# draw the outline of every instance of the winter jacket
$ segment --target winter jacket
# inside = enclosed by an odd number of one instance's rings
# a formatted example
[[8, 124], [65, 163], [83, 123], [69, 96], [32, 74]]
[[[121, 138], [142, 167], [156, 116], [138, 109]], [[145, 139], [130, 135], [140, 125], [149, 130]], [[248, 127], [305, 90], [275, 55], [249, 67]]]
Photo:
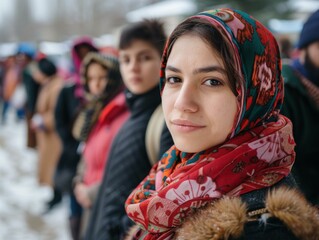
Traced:
[[59, 186], [64, 186], [62, 191], [71, 191], [72, 181], [76, 171], [77, 165], [80, 159], [80, 155], [76, 152], [79, 145], [79, 141], [75, 140], [72, 134], [72, 127], [75, 116], [78, 110], [77, 110], [80, 103], [80, 99], [75, 96], [76, 84], [66, 84], [61, 90], [59, 94], [55, 110], [55, 118], [56, 128], [60, 138], [62, 142], [62, 152], [59, 159], [57, 167], [56, 175], [56, 179], [64, 179], [64, 175], [68, 179], [62, 183], [55, 184]]
[[[153, 112], [160, 103], [160, 94], [157, 86], [154, 89], [142, 95], [134, 95], [128, 91], [126, 94], [127, 101], [131, 114], [129, 118], [120, 130], [113, 142], [111, 150], [105, 170], [102, 183], [90, 220], [88, 229], [86, 233], [86, 240], [103, 240], [120, 239], [132, 224], [126, 214], [124, 207], [125, 201], [130, 193], [148, 173], [151, 167], [150, 161], [147, 154], [145, 144], [145, 135], [148, 122]], [[162, 133], [162, 137], [166, 137], [161, 144], [164, 143], [168, 145], [160, 147], [160, 155], [164, 153], [173, 143], [166, 125]]]
[[61, 143], [58, 135], [56, 131], [55, 126], [54, 113], [58, 95], [60, 90], [62, 86], [62, 80], [56, 77], [46, 84], [41, 87], [40, 90], [36, 105], [36, 113], [40, 115], [43, 120], [42, 127], [36, 130], [36, 137], [38, 145], [38, 179], [39, 183], [52, 186], [53, 176], [55, 172], [56, 167], [61, 151]]
[[35, 82], [31, 74], [32, 68], [34, 67], [35, 63], [36, 62], [30, 62], [22, 71], [21, 76], [21, 80], [25, 87], [27, 99], [26, 100], [26, 108], [27, 132], [27, 147], [34, 148], [36, 148], [37, 144], [36, 140], [35, 133], [31, 128], [30, 124], [32, 123], [30, 121], [35, 111], [38, 94], [40, 86], [37, 82]]
[[[289, 176], [272, 187], [254, 191], [243, 195], [240, 197], [231, 198], [226, 196], [198, 210], [186, 218], [185, 222], [175, 232], [174, 240], [209, 240], [213, 239], [220, 240], [267, 240], [271, 239], [276, 240], [319, 239], [319, 213], [317, 209], [309, 204], [296, 188], [293, 178]], [[137, 227], [135, 226], [130, 231], [126, 239], [131, 239]]]
[[93, 40], [89, 37], [83, 36], [85, 37], [80, 37], [75, 40], [72, 45], [71, 54], [74, 71], [71, 77], [63, 88], [59, 96], [55, 113], [56, 121], [56, 127], [63, 144], [63, 148], [57, 168], [56, 177], [56, 184], [61, 191], [71, 191], [72, 181], [75, 175], [80, 156], [77, 151], [78, 149], [79, 143], [72, 135], [73, 124], [83, 100], [83, 88], [80, 82], [80, 72], [81, 58], [76, 50], [77, 46], [83, 44], [88, 45], [91, 51], [97, 51], [97, 48], [93, 45]]
[[38, 94], [40, 87], [40, 85], [36, 82], [34, 80], [31, 73], [32, 69], [34, 66], [35, 62], [32, 62], [28, 64], [22, 72], [22, 80], [26, 90], [27, 98], [26, 110], [32, 114], [36, 111], [35, 110]]
[[319, 109], [314, 102], [308, 93], [304, 85], [301, 81], [301, 75], [289, 65], [283, 65], [283, 76], [285, 80], [285, 98], [281, 113], [291, 119], [293, 126], [293, 132], [296, 143], [296, 160], [293, 169], [293, 173], [295, 174], [296, 180], [308, 200], [315, 204], [319, 204], [319, 183], [318, 179], [319, 165], [319, 149], [318, 145], [319, 141]]
[[125, 101], [125, 97], [124, 93], [120, 93], [117, 97], [114, 98], [111, 102], [107, 104], [101, 112], [99, 117], [93, 128], [90, 133], [88, 139], [85, 144], [84, 152], [83, 153], [85, 172], [84, 171], [83, 181], [85, 185], [90, 186], [93, 184], [100, 183], [102, 179], [105, 165], [111, 146], [113, 139], [116, 135], [122, 125], [127, 119], [129, 117], [129, 113]]

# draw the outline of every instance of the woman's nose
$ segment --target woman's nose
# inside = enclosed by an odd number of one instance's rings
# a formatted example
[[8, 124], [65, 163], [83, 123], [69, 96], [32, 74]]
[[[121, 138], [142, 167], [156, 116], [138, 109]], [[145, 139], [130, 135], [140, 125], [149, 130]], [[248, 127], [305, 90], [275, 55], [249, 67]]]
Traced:
[[139, 63], [138, 59], [132, 59], [130, 63], [130, 67], [129, 68], [133, 71], [135, 71], [139, 69]]
[[177, 94], [177, 97], [175, 101], [174, 107], [179, 110], [183, 112], [194, 112], [198, 111], [197, 97], [196, 91], [196, 87], [193, 86], [189, 84], [183, 83]]

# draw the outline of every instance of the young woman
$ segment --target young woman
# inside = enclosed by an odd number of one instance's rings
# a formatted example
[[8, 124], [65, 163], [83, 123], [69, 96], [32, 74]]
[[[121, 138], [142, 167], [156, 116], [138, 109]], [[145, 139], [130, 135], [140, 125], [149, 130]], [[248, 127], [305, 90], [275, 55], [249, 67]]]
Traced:
[[[120, 69], [124, 83], [126, 87], [126, 99], [131, 115], [119, 131], [113, 142], [108, 158], [99, 194], [93, 209], [89, 226], [85, 239], [99, 240], [106, 239], [121, 239], [129, 227], [131, 226], [132, 222], [126, 215], [124, 205], [127, 198], [130, 193], [152, 168], [146, 147], [146, 131], [150, 120], [153, 113], [160, 104], [161, 100], [158, 86], [159, 80], [159, 70], [161, 62], [161, 56], [164, 46], [166, 38], [162, 24], [157, 21], [152, 21], [146, 20], [128, 26], [122, 32], [120, 37], [119, 48]], [[161, 132], [162, 139], [159, 152], [162, 154], [172, 145], [172, 139], [166, 126]]]
[[74, 124], [73, 131], [74, 137], [82, 142], [83, 149], [81, 161], [81, 166], [75, 180], [75, 195], [77, 200], [84, 209], [84, 216], [81, 227], [84, 233], [86, 227], [91, 207], [96, 197], [102, 178], [105, 165], [113, 139], [124, 122], [128, 119], [129, 114], [125, 99], [124, 88], [119, 68], [119, 64], [117, 56], [102, 54], [93, 52], [87, 54], [82, 63], [82, 74], [86, 103], [81, 110]]
[[129, 217], [139, 226], [131, 232], [127, 239], [294, 239], [317, 239], [319, 235], [318, 213], [304, 199], [296, 190], [290, 190], [296, 186], [290, 174], [295, 156], [291, 121], [279, 114], [283, 98], [283, 83], [279, 50], [275, 38], [262, 24], [243, 12], [229, 9], [219, 9], [201, 13], [186, 20], [173, 31], [163, 55], [161, 77], [162, 100], [165, 119], [174, 141], [175, 145], [166, 152], [159, 163], [153, 167], [149, 174], [131, 194], [126, 202], [126, 210]]

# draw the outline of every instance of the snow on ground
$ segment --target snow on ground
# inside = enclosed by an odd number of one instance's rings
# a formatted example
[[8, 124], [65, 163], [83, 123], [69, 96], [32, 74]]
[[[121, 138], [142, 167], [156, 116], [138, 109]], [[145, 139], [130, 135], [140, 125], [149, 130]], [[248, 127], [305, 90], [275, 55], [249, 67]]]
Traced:
[[37, 154], [35, 150], [26, 148], [26, 126], [24, 121], [17, 122], [14, 117], [11, 110], [5, 125], [0, 125], [0, 239], [21, 240], [71, 240], [68, 228], [68, 214], [67, 199], [64, 199], [62, 203], [47, 214], [43, 214], [45, 202], [51, 198], [51, 191], [49, 187], [39, 186], [36, 179], [37, 167]]

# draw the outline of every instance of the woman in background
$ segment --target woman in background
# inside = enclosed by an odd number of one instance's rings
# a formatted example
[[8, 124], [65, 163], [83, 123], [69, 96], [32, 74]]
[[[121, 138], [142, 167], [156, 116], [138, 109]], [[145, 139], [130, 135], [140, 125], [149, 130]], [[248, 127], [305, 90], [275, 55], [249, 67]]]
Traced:
[[53, 203], [57, 203], [61, 201], [62, 193], [67, 193], [70, 197], [70, 215], [69, 220], [72, 237], [73, 240], [79, 239], [82, 210], [80, 205], [75, 198], [72, 187], [72, 181], [75, 175], [78, 163], [80, 159], [80, 155], [77, 151], [79, 143], [72, 135], [72, 127], [79, 109], [84, 102], [83, 93], [83, 87], [80, 80], [80, 66], [87, 53], [92, 52], [98, 52], [98, 50], [90, 37], [84, 36], [75, 39], [71, 49], [71, 53], [74, 70], [72, 77], [66, 81], [59, 94], [55, 111], [55, 118], [57, 131], [62, 142], [62, 150], [55, 175], [55, 185], [59, 191], [57, 191], [56, 197], [53, 201]]
[[118, 57], [114, 56], [92, 52], [87, 54], [82, 64], [82, 77], [85, 93], [85, 104], [82, 108], [73, 126], [73, 136], [82, 143], [82, 155], [78, 173], [75, 179], [75, 196], [85, 211], [82, 219], [81, 232], [85, 231], [91, 207], [95, 200], [101, 181], [108, 154], [114, 137], [126, 119], [128, 118], [129, 114], [125, 99], [124, 88], [119, 68]]

